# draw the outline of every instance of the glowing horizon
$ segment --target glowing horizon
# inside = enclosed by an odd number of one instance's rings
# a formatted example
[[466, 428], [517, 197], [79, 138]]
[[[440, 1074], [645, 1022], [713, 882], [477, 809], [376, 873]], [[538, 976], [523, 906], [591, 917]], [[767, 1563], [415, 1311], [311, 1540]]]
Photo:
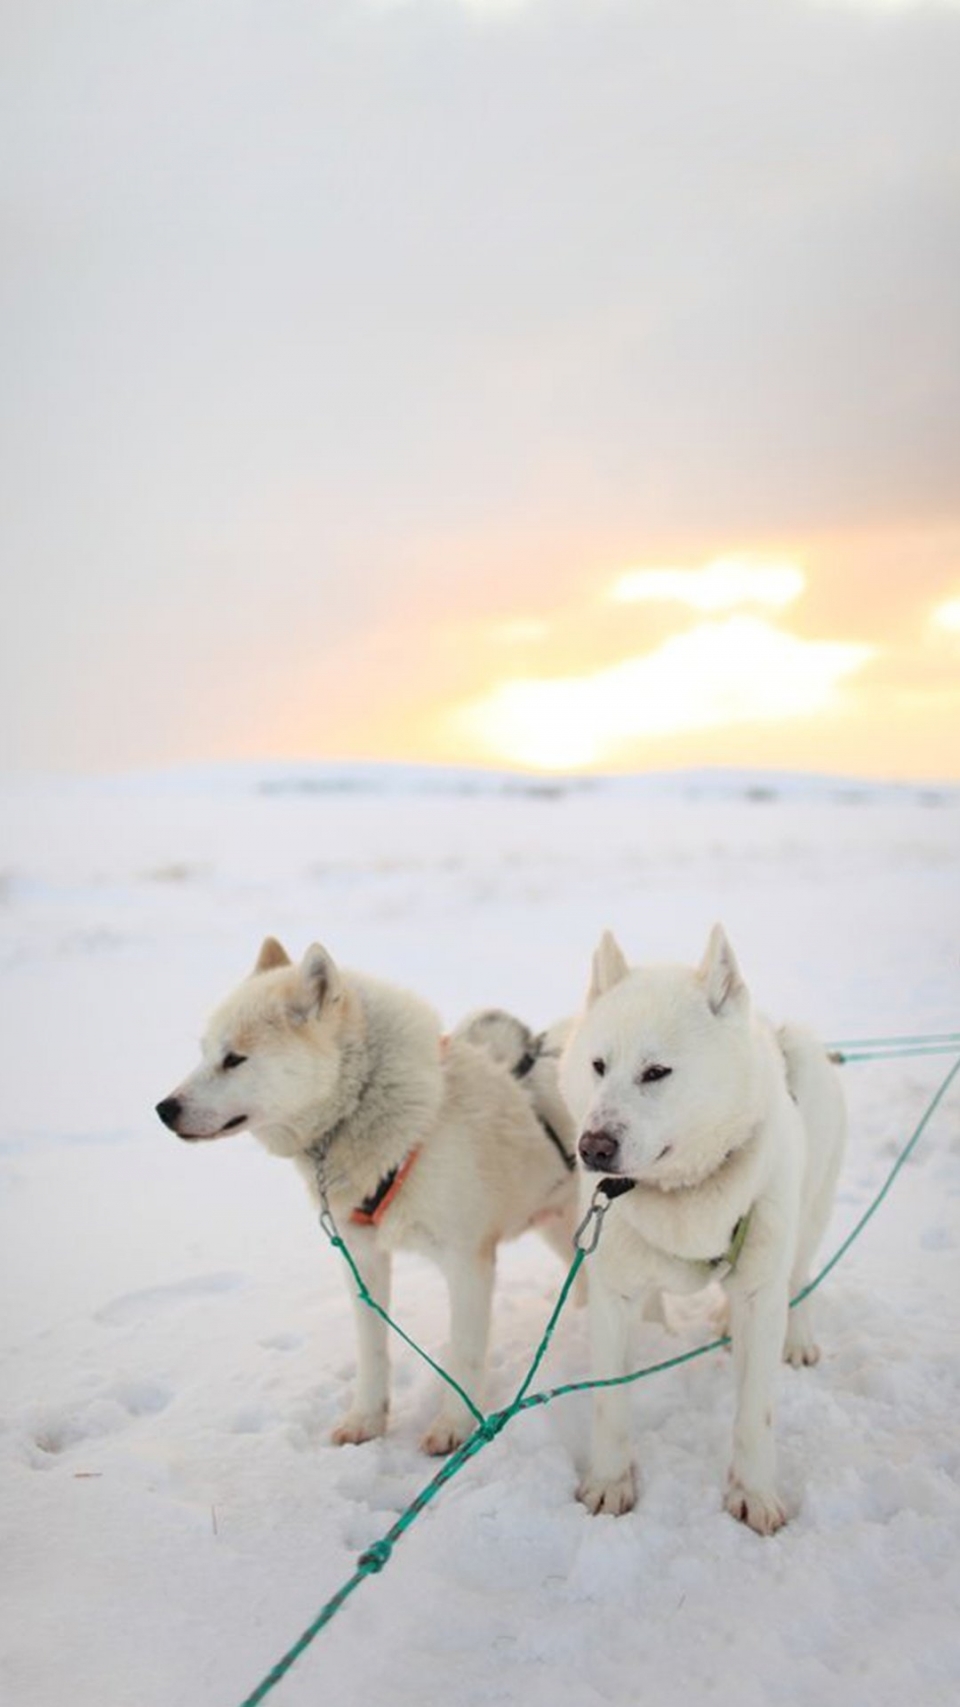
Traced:
[[781, 608], [799, 599], [806, 585], [806, 577], [801, 567], [795, 564], [758, 562], [740, 557], [717, 558], [698, 568], [641, 568], [628, 570], [618, 577], [608, 593], [612, 600], [623, 603], [679, 603], [705, 613], [753, 605]]
[[[715, 767], [826, 772], [948, 781], [960, 773], [960, 578], [948, 570], [956, 548], [950, 539], [924, 588], [899, 565], [923, 561], [920, 546], [896, 539], [882, 542], [811, 541], [806, 551], [732, 550], [699, 553], [664, 581], [663, 556], [625, 571], [590, 568], [561, 579], [548, 597], [549, 577], [530, 570], [490, 591], [479, 582], [454, 583], [443, 613], [425, 622], [409, 600], [401, 620], [346, 656], [330, 689], [340, 712], [335, 730], [287, 723], [257, 748], [263, 756], [329, 757], [507, 768], [534, 774], [609, 772]], [[628, 572], [630, 598], [619, 597]]]
[[725, 729], [735, 725], [806, 718], [823, 713], [835, 702], [842, 683], [878, 654], [870, 645], [798, 639], [761, 618], [737, 614], [721, 622], [703, 622], [685, 634], [675, 634], [649, 653], [629, 657], [606, 669], [576, 676], [511, 679], [496, 685], [486, 697], [454, 710], [453, 722], [492, 756], [549, 771], [601, 766], [615, 760], [630, 742]]
[[934, 608], [931, 614], [931, 622], [934, 627], [949, 633], [960, 633], [960, 596], [946, 601]]

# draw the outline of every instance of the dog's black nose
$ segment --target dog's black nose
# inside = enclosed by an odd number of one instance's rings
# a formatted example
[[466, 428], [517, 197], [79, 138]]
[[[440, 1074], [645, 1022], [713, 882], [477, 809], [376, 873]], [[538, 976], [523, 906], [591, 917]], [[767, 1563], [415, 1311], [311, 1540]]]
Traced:
[[181, 1112], [181, 1100], [174, 1095], [161, 1101], [156, 1107], [156, 1112], [162, 1122], [174, 1131]]
[[578, 1146], [580, 1157], [586, 1167], [592, 1171], [603, 1171], [612, 1168], [616, 1165], [620, 1147], [620, 1139], [605, 1128], [594, 1131], [587, 1131], [581, 1135]]

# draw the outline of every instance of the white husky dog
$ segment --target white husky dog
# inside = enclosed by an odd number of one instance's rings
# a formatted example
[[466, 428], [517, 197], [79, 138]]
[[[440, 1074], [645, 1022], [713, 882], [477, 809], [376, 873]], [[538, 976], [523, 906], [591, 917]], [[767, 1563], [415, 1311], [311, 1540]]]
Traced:
[[[775, 1033], [754, 1011], [727, 937], [716, 925], [699, 969], [666, 966], [631, 970], [613, 936], [605, 934], [595, 954], [585, 1013], [575, 1027], [561, 1066], [561, 1084], [577, 1123], [585, 1192], [608, 1206], [588, 1272], [593, 1377], [618, 1377], [628, 1372], [630, 1306], [655, 1310], [659, 1293], [697, 1291], [712, 1277], [725, 1280], [738, 1395], [725, 1507], [760, 1534], [772, 1534], [787, 1518], [776, 1487], [773, 1415], [776, 1374], [781, 1355], [797, 1366], [818, 1359], [806, 1301], [788, 1312], [788, 1301], [804, 1286], [830, 1211], [844, 1144], [846, 1120], [838, 1078], [820, 1042], [792, 1025]], [[628, 1512], [637, 1497], [630, 1441], [628, 1388], [596, 1389], [589, 1465], [577, 1496], [593, 1512]]]
[[[184, 1140], [210, 1140], [250, 1127], [269, 1150], [294, 1161], [316, 1201], [328, 1203], [371, 1295], [385, 1309], [389, 1303], [391, 1253], [399, 1247], [423, 1253], [439, 1265], [448, 1283], [451, 1311], [450, 1373], [479, 1408], [482, 1396], [496, 1245], [534, 1225], [566, 1260], [571, 1259], [577, 1195], [572, 1124], [566, 1115], [567, 1160], [549, 1140], [537, 1112], [537, 1096], [488, 1050], [458, 1036], [441, 1041], [438, 1018], [428, 1005], [407, 991], [338, 968], [325, 948], [313, 944], [296, 967], [276, 939], [266, 939], [252, 975], [212, 1015], [202, 1046], [202, 1063], [156, 1108], [161, 1119]], [[351, 1280], [356, 1310], [358, 1369], [353, 1406], [333, 1433], [335, 1443], [359, 1443], [385, 1432], [389, 1377], [386, 1324], [358, 1298]], [[476, 1420], [451, 1387], [445, 1386], [440, 1411], [421, 1443], [427, 1452], [444, 1455], [463, 1442]], [[538, 1077], [556, 1068], [546, 1061], [538, 1065]]]

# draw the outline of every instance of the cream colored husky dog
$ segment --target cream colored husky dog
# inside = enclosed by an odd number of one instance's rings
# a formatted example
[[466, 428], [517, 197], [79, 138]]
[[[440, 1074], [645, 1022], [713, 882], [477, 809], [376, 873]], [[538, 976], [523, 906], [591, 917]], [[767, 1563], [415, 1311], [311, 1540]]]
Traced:
[[[716, 926], [700, 968], [658, 967], [631, 970], [609, 932], [595, 953], [586, 1010], [572, 1034], [561, 1068], [561, 1084], [579, 1127], [578, 1148], [587, 1200], [595, 1191], [604, 1210], [599, 1243], [589, 1262], [592, 1374], [598, 1379], [628, 1372], [631, 1306], [654, 1311], [660, 1291], [691, 1292], [721, 1278], [727, 1292], [737, 1393], [726, 1508], [760, 1534], [773, 1533], [787, 1517], [776, 1487], [773, 1417], [777, 1369], [781, 1356], [797, 1366], [818, 1358], [806, 1301], [788, 1312], [788, 1302], [809, 1279], [810, 1265], [830, 1212], [845, 1139], [845, 1111], [837, 1076], [818, 1040], [794, 1026], [775, 1032], [755, 1013], [726, 935]], [[624, 1513], [636, 1503], [629, 1427], [629, 1388], [596, 1390], [590, 1459], [578, 1496], [592, 1512]]]
[[[295, 966], [277, 941], [268, 938], [252, 973], [212, 1016], [203, 1042], [201, 1063], [157, 1109], [161, 1119], [184, 1140], [210, 1140], [249, 1127], [272, 1153], [292, 1159], [317, 1203], [327, 1202], [371, 1294], [386, 1309], [389, 1303], [391, 1253], [399, 1248], [420, 1252], [440, 1266], [449, 1287], [451, 1314], [449, 1372], [481, 1409], [496, 1245], [534, 1225], [566, 1260], [571, 1260], [577, 1192], [572, 1153], [564, 1161], [538, 1117], [535, 1094], [488, 1050], [458, 1036], [441, 1040], [438, 1018], [427, 1004], [408, 992], [338, 968], [327, 951], [315, 944]], [[388, 1406], [387, 1327], [357, 1296], [351, 1280], [356, 1309], [358, 1369], [354, 1403], [332, 1435], [336, 1443], [359, 1443], [385, 1432]], [[463, 1442], [475, 1424], [470, 1411], [446, 1385], [440, 1411], [421, 1443], [427, 1452], [444, 1455]], [[573, 1128], [566, 1114], [565, 1143], [572, 1152]]]

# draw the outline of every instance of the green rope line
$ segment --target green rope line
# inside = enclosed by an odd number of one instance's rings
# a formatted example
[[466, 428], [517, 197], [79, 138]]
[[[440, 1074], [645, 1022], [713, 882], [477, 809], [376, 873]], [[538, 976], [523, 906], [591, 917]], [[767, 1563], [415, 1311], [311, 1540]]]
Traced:
[[364, 1282], [348, 1246], [336, 1230], [331, 1216], [325, 1211], [327, 1218], [321, 1217], [321, 1225], [332, 1247], [340, 1252], [350, 1268], [360, 1299], [421, 1357], [440, 1378], [455, 1391], [478, 1424], [485, 1422], [485, 1416], [462, 1386], [407, 1333], [372, 1296]]
[[954, 1055], [960, 1047], [960, 1041], [953, 1043], [933, 1043], [909, 1047], [886, 1048], [882, 1050], [874, 1049], [852, 1050], [845, 1048], [831, 1050], [831, 1057], [839, 1064], [845, 1064], [868, 1061], [892, 1060], [941, 1055]]
[[[481, 1416], [477, 1427], [464, 1443], [448, 1457], [439, 1471], [414, 1498], [384, 1535], [359, 1557], [356, 1571], [324, 1605], [313, 1621], [249, 1696], [241, 1703], [241, 1707], [257, 1707], [272, 1691], [318, 1634], [331, 1620], [367, 1576], [379, 1573], [388, 1562], [395, 1544], [446, 1484], [456, 1476], [466, 1463], [494, 1439], [518, 1411], [528, 1408], [533, 1401], [523, 1398], [545, 1353], [585, 1255], [577, 1250], [530, 1368], [512, 1403], [501, 1410]], [[434, 1368], [432, 1361], [413, 1340], [407, 1341]], [[537, 1395], [536, 1403], [546, 1402], [546, 1397]], [[350, 1261], [351, 1270], [356, 1273], [355, 1265]]]
[[791, 1307], [809, 1296], [825, 1279], [846, 1253], [875, 1214], [889, 1192], [896, 1178], [914, 1150], [933, 1115], [960, 1071], [960, 1057], [958, 1057], [939, 1086], [907, 1143], [896, 1159], [880, 1189], [872, 1202], [830, 1260], [825, 1265], [817, 1276], [791, 1302]]
[[[622, 1376], [567, 1383], [532, 1393], [528, 1390], [545, 1355], [586, 1253], [578, 1247], [530, 1366], [510, 1405], [484, 1416], [455, 1381], [375, 1302], [364, 1284], [349, 1249], [337, 1233], [321, 1221], [330, 1243], [345, 1256], [362, 1299], [436, 1372], [456, 1390], [477, 1422], [477, 1427], [403, 1511], [385, 1534], [360, 1555], [355, 1572], [325, 1604], [302, 1634], [239, 1707], [259, 1707], [314, 1640], [366, 1578], [379, 1573], [389, 1561], [394, 1546], [447, 1483], [476, 1455], [494, 1440], [515, 1415], [573, 1393], [629, 1384], [680, 1366], [722, 1348], [729, 1341], [724, 1337]], [[960, 1070], [959, 1054], [928, 1104], [922, 1116], [868, 1208], [818, 1275], [789, 1303], [792, 1308], [812, 1293], [837, 1265], [878, 1210]], [[880, 1046], [901, 1040], [877, 1040]]]
[[920, 1034], [908, 1036], [856, 1039], [833, 1042], [827, 1045], [828, 1049], [870, 1049], [885, 1050], [889, 1048], [895, 1049], [901, 1046], [940, 1044], [960, 1047], [960, 1032], [945, 1032], [943, 1033]]

